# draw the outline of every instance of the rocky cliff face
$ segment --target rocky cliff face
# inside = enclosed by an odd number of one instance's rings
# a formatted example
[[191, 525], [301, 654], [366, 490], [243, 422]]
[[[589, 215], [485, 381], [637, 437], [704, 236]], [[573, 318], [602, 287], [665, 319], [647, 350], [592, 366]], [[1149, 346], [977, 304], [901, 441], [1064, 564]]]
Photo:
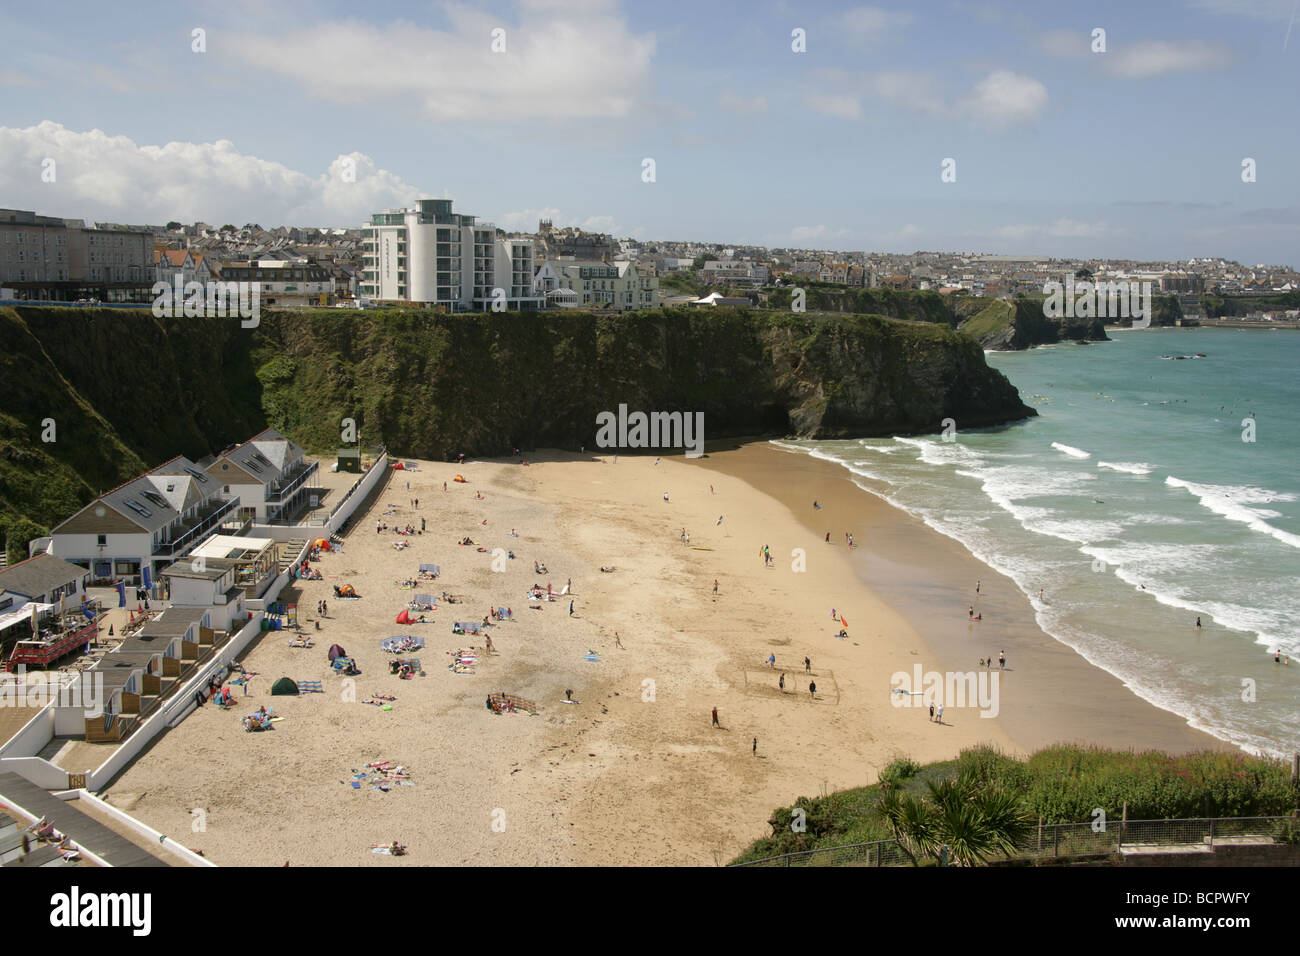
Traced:
[[[25, 541], [62, 519], [95, 494], [179, 453], [198, 459], [271, 425], [320, 453], [337, 448], [344, 418], [355, 420], [368, 444], [382, 442], [399, 454], [434, 458], [507, 453], [512, 447], [595, 447], [596, 415], [625, 403], [630, 410], [704, 412], [706, 438], [753, 435], [856, 436], [939, 431], [946, 417], [967, 428], [1013, 421], [1035, 414], [1001, 373], [988, 367], [977, 342], [938, 323], [726, 309], [664, 310], [608, 315], [582, 313], [447, 315], [408, 310], [357, 315], [333, 311], [264, 313], [256, 330], [225, 319], [156, 319], [146, 312], [16, 307], [0, 309], [0, 446], [0, 534]], [[42, 442], [42, 421], [55, 420], [58, 440]]]
[[[943, 294], [933, 291], [901, 291], [885, 289], [850, 289], [828, 286], [810, 286], [806, 291], [806, 308], [810, 312], [853, 313], [935, 324], [965, 332], [975, 338], [983, 348], [995, 350], [1017, 350], [1064, 341], [1107, 341], [1103, 320], [1097, 319], [1069, 318], [1052, 319], [1044, 314], [1041, 297], [1008, 300], [979, 298], [961, 294]], [[771, 295], [769, 304], [776, 308], [789, 308], [791, 289], [778, 289]], [[1159, 303], [1153, 311], [1160, 315]]]
[[1064, 341], [1108, 341], [1104, 320], [1096, 318], [1064, 317], [1050, 317], [1044, 314], [1042, 300], [1037, 297], [1007, 301], [964, 298], [953, 306], [959, 318], [958, 328], [976, 338], [983, 348], [994, 350], [1017, 350]]

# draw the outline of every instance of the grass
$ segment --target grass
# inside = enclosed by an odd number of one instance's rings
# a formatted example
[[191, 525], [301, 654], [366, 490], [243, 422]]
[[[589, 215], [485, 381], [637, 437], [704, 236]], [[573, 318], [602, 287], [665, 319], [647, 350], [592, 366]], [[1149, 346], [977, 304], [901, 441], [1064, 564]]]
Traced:
[[775, 809], [768, 821], [772, 833], [756, 841], [732, 862], [744, 862], [789, 853], [892, 838], [890, 830], [875, 808], [888, 788], [919, 797], [928, 793], [929, 785], [962, 779], [973, 781], [977, 788], [1007, 790], [1019, 795], [1019, 809], [1045, 824], [1091, 823], [1096, 807], [1104, 810], [1108, 819], [1117, 820], [1126, 812], [1129, 820], [1287, 815], [1300, 807], [1300, 792], [1291, 780], [1288, 762], [1234, 752], [1212, 751], [1173, 756], [1157, 751], [1120, 751], [1080, 745], [1056, 745], [1036, 752], [1021, 760], [986, 746], [964, 750], [957, 759], [922, 766], [903, 756], [881, 770], [876, 784], [799, 799], [790, 806]]

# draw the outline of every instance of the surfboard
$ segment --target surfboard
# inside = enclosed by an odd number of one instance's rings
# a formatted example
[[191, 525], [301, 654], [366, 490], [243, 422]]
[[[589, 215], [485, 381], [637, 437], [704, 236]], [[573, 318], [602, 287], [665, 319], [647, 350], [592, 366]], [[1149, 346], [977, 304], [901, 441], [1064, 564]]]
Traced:
[[709, 547], [695, 546], [691, 546], [692, 550], [710, 551], [715, 550]]

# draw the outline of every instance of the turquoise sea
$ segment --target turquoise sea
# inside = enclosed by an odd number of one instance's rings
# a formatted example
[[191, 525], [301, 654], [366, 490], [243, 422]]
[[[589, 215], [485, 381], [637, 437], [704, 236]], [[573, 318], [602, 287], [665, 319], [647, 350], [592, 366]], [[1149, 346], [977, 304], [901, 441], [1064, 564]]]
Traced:
[[[1043, 630], [1124, 681], [1132, 692], [1189, 720], [1192, 725], [1252, 751], [1284, 755], [1300, 749], [1300, 438], [1300, 331], [1205, 329], [1114, 331], [1112, 343], [1050, 346], [1019, 353], [988, 353], [989, 363], [1006, 374], [1040, 417], [1000, 429], [962, 430], [959, 418], [952, 441], [941, 436], [805, 442], [779, 441], [777, 446], [834, 460], [850, 471], [859, 487], [917, 515], [1013, 581], [1029, 596]], [[1290, 665], [1274, 664], [1274, 651], [1292, 659]]]

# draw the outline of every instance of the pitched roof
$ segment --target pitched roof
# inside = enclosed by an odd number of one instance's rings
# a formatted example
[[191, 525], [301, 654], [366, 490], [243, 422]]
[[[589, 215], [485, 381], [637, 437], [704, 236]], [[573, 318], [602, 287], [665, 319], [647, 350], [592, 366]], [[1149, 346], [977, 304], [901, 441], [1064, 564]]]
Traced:
[[42, 553], [0, 570], [0, 590], [28, 597], [33, 597], [47, 594], [52, 590], [73, 581], [80, 580], [90, 573], [86, 569], [49, 554]]

